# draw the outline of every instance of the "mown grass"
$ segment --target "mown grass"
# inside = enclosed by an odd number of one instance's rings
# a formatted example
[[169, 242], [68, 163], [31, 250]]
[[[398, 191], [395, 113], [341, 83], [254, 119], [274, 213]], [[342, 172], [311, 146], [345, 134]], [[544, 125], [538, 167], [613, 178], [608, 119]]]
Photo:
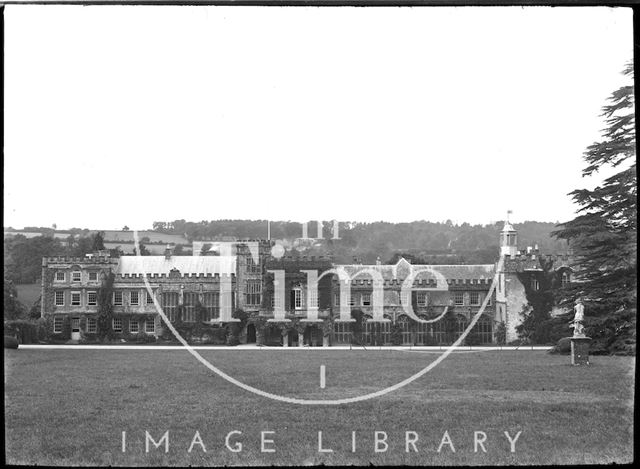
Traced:
[[[302, 406], [273, 401], [244, 391], [213, 374], [185, 351], [135, 350], [5, 350], [5, 419], [7, 463], [67, 465], [246, 465], [370, 464], [447, 465], [602, 463], [632, 461], [634, 357], [593, 357], [590, 367], [570, 367], [568, 356], [553, 356], [543, 352], [481, 352], [452, 354], [431, 372], [394, 393], [363, 402], [333, 406]], [[401, 381], [433, 361], [439, 354], [400, 351], [208, 350], [199, 352], [214, 364], [240, 381], [273, 393], [311, 399], [331, 399], [364, 394]], [[158, 449], [145, 453], [145, 429], [157, 440], [169, 429], [170, 450]], [[241, 430], [242, 453], [233, 453], [225, 448], [225, 434]], [[387, 452], [374, 452], [374, 431], [386, 431], [389, 445]], [[261, 453], [261, 431], [274, 431], [268, 438], [275, 440], [275, 453]], [[417, 453], [404, 451], [406, 431], [418, 432]], [[474, 452], [474, 430], [486, 433], [486, 452]], [[200, 431], [207, 453], [197, 444], [191, 453], [187, 452], [196, 431]], [[445, 445], [440, 453], [436, 451], [446, 430], [449, 434], [456, 451]], [[522, 431], [513, 454], [503, 432], [513, 435]], [[334, 449], [333, 453], [318, 453], [317, 432], [323, 432], [323, 447]], [[319, 389], [319, 365], [326, 365], [326, 389]], [[121, 452], [121, 431], [127, 431], [127, 452]], [[356, 453], [351, 452], [352, 431], [356, 432]]]

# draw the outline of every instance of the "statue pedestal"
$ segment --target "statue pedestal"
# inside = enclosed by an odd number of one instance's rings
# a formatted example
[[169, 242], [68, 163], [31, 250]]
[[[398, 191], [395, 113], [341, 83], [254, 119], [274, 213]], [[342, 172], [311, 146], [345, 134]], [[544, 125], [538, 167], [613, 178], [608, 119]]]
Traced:
[[589, 350], [591, 338], [587, 337], [571, 337], [571, 365], [589, 365]]

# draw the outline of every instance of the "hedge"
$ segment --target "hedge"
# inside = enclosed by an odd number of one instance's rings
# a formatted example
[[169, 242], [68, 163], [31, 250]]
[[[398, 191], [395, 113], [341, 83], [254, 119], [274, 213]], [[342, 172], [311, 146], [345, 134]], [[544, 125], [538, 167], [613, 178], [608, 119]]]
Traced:
[[16, 338], [19, 343], [28, 344], [39, 343], [39, 331], [40, 327], [37, 323], [24, 320], [12, 320], [4, 322], [5, 335], [12, 336]]

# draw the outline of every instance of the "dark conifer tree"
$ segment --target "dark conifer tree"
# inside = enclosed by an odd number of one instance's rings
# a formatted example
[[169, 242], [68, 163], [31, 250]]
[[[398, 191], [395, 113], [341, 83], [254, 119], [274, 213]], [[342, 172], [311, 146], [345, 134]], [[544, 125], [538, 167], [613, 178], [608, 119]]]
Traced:
[[[603, 132], [603, 139], [589, 146], [583, 155], [587, 164], [582, 173], [586, 177], [606, 168], [619, 168], [618, 172], [604, 180], [602, 184], [592, 190], [584, 189], [575, 190], [569, 194], [580, 207], [576, 218], [560, 225], [554, 236], [569, 241], [574, 257], [575, 283], [558, 291], [560, 303], [571, 307], [577, 298], [585, 299], [585, 320], [586, 332], [595, 339], [597, 344], [611, 352], [635, 350], [635, 329], [637, 294], [636, 286], [637, 254], [637, 178], [635, 160], [635, 128], [633, 87], [631, 83], [613, 92], [603, 110], [606, 126]], [[623, 73], [632, 80], [633, 67], [630, 63]]]

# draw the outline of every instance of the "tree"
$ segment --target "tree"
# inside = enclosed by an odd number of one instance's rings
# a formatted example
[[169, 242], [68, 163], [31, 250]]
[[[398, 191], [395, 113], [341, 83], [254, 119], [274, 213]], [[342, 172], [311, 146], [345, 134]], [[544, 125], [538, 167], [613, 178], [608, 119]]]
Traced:
[[114, 332], [112, 328], [113, 308], [112, 302], [113, 288], [113, 284], [115, 280], [115, 276], [113, 272], [109, 272], [103, 279], [97, 295], [98, 311], [97, 319], [98, 327], [98, 336], [102, 342], [106, 339], [111, 340], [114, 336]]
[[18, 294], [14, 284], [11, 280], [6, 277], [4, 279], [4, 320], [14, 320], [23, 317], [25, 313], [25, 307], [18, 300]]
[[[554, 258], [544, 258], [538, 257], [539, 270], [518, 272], [517, 276], [524, 288], [527, 301], [521, 314], [524, 320], [515, 328], [518, 335], [525, 343], [538, 344], [552, 344], [561, 338], [567, 336], [568, 332], [566, 318], [560, 321], [550, 315], [554, 305], [554, 292], [560, 282], [559, 275], [553, 268]], [[535, 279], [537, 287], [533, 287]]]
[[[587, 165], [582, 172], [584, 178], [606, 168], [626, 167], [607, 179], [593, 190], [583, 189], [574, 190], [569, 194], [580, 207], [576, 218], [560, 225], [560, 229], [551, 234], [568, 241], [575, 257], [573, 267], [576, 281], [568, 287], [559, 290], [558, 295], [561, 305], [572, 305], [578, 297], [585, 301], [585, 324], [587, 334], [595, 339], [596, 347], [601, 347], [610, 352], [622, 351], [635, 352], [637, 243], [637, 180], [635, 160], [635, 129], [633, 83], [614, 91], [603, 108], [606, 125], [602, 140], [589, 146], [583, 155]], [[628, 63], [623, 73], [632, 80], [633, 65]]]
[[45, 236], [40, 236], [32, 238], [27, 238], [22, 235], [17, 235], [9, 239], [5, 239], [4, 251], [5, 275], [16, 284], [21, 284], [34, 283], [41, 276], [42, 270], [42, 258], [47, 256], [66, 255], [65, 249], [57, 239]]
[[129, 231], [130, 229], [126, 224], [122, 229], [122, 231]]
[[101, 231], [96, 233], [92, 236], [92, 248], [94, 252], [97, 251], [103, 250], [105, 249], [104, 242], [104, 232]]

